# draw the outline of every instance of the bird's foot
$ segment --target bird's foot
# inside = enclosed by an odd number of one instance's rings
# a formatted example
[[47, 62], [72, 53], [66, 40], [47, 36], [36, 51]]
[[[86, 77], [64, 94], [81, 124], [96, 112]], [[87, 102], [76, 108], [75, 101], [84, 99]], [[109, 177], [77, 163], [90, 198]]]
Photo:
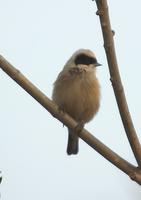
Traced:
[[[59, 114], [64, 115], [66, 112], [63, 105], [62, 105], [58, 106], [58, 108]], [[65, 126], [63, 123], [63, 128]]]
[[82, 121], [78, 123], [74, 129], [74, 131], [78, 134], [83, 130], [84, 126], [84, 122]]

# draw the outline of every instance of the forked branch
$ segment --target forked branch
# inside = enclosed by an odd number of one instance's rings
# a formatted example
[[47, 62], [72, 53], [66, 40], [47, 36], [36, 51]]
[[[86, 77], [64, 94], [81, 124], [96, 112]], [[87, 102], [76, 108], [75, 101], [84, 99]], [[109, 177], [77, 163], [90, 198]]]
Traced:
[[[124, 126], [126, 133], [135, 156], [139, 166], [137, 167], [128, 162], [122, 158], [117, 154], [110, 149], [91, 134], [85, 129], [78, 133], [79, 137], [83, 140], [90, 146], [94, 149], [113, 164], [129, 176], [133, 180], [141, 185], [141, 170], [139, 167], [141, 167], [141, 147], [134, 128], [127, 105], [125, 96], [118, 69], [114, 46], [113, 35], [111, 29], [109, 17], [108, 13], [107, 0], [96, 0], [96, 2], [98, 9], [97, 13], [100, 17], [101, 24], [104, 40], [104, 45], [108, 61], [111, 78], [120, 113]], [[78, 124], [67, 114], [59, 110], [57, 105], [53, 102], [46, 96], [35, 86], [19, 71], [15, 68], [7, 61], [0, 55], [0, 68], [1, 68], [26, 91], [35, 99], [47, 110], [56, 118], [69, 128], [74, 129]]]

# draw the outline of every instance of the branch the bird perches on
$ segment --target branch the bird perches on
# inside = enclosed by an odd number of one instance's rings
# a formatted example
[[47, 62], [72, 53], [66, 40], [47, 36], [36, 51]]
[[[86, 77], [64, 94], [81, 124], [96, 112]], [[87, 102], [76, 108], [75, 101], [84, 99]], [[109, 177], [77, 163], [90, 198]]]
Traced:
[[[132, 149], [138, 164], [138, 166], [135, 166], [125, 160], [105, 145], [85, 129], [77, 131], [78, 136], [99, 153], [117, 167], [129, 176], [133, 180], [137, 182], [137, 183], [141, 185], [141, 147], [134, 128], [133, 125], [128, 108], [120, 77], [115, 53], [113, 37], [113, 33], [111, 29], [108, 11], [107, 2], [106, 0], [97, 0], [96, 3], [98, 8], [97, 15], [99, 15], [103, 34], [104, 41], [104, 45], [107, 57], [111, 78], [112, 83], [114, 91], [118, 105], [120, 113], [126, 133]], [[20, 71], [15, 68], [2, 56], [0, 56], [0, 68], [6, 73], [14, 80], [27, 92], [43, 106], [47, 110], [56, 118], [69, 128], [74, 129], [76, 128], [77, 124], [67, 113], [61, 112], [57, 105], [52, 101], [44, 94], [24, 76]]]

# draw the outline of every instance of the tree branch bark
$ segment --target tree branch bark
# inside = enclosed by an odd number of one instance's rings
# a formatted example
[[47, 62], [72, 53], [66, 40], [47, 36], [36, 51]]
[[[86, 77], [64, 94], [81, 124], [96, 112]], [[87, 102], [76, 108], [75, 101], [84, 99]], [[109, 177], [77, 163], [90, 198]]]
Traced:
[[[73, 120], [68, 114], [61, 111], [60, 110], [56, 104], [52, 101], [44, 94], [34, 85], [18, 70], [11, 65], [4, 57], [0, 56], [0, 68], [6, 73], [14, 80], [27, 92], [35, 99], [47, 110], [56, 118], [62, 122], [63, 124], [72, 129], [75, 129], [77, 125], [76, 121]], [[95, 137], [85, 129], [82, 130], [77, 132], [80, 138], [83, 140], [90, 146], [98, 152], [104, 157], [129, 176], [132, 180], [136, 181], [137, 183], [141, 185], [141, 170], [135, 166], [125, 160], [101, 142]]]
[[131, 117], [128, 107], [123, 87], [121, 80], [117, 62], [114, 44], [113, 35], [114, 35], [112, 30], [111, 29], [110, 20], [108, 10], [107, 0], [96, 0], [96, 3], [98, 10], [95, 14], [99, 15], [104, 42], [104, 46], [107, 58], [111, 78], [110, 79], [112, 83], [113, 88], [116, 99], [120, 114], [124, 127], [127, 136], [131, 147], [137, 162], [140, 168], [141, 168], [141, 146], [134, 127]]

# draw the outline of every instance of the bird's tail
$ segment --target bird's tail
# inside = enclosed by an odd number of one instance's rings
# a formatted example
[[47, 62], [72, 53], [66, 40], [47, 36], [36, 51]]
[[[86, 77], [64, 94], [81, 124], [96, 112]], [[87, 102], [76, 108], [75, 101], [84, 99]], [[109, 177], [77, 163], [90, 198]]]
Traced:
[[71, 130], [69, 129], [68, 139], [67, 152], [68, 155], [75, 154], [77, 154], [79, 149], [79, 138], [75, 132], [73, 131], [75, 130]]

